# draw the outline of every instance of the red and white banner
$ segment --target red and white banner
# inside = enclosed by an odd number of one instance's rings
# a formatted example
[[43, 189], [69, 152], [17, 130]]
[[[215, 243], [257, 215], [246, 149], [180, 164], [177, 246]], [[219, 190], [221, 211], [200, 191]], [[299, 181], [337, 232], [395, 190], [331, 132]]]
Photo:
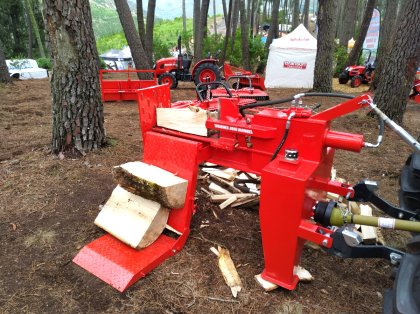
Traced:
[[379, 10], [375, 9], [374, 9], [370, 23], [363, 45], [363, 49], [373, 50], [377, 50], [378, 48], [379, 41], [380, 27], [380, 14]]
[[303, 62], [296, 62], [288, 61], [284, 61], [283, 64], [283, 68], [288, 68], [304, 70], [307, 68], [307, 63]]

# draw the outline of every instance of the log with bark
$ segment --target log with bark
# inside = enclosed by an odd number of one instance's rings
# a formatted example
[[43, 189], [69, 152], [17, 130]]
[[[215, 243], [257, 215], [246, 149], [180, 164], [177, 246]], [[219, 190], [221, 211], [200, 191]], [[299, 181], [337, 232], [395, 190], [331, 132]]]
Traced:
[[177, 176], [172, 173], [155, 166], [146, 164], [138, 161], [136, 162], [130, 162], [113, 168], [113, 172], [114, 178], [116, 182], [129, 191], [144, 198], [158, 202], [167, 208], [172, 208], [176, 209], [184, 206], [188, 184], [188, 181]]

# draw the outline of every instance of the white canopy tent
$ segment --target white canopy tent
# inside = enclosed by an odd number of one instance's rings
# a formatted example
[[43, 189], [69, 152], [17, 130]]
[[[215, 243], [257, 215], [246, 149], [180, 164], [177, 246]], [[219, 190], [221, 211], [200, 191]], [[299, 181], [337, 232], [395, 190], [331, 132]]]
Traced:
[[117, 70], [127, 69], [129, 65], [133, 67], [133, 61], [130, 49], [129, 47], [124, 47], [124, 48], [120, 50], [112, 49], [100, 55], [101, 59], [102, 58], [109, 68]]
[[270, 46], [265, 78], [265, 86], [268, 88], [313, 88], [314, 69], [317, 49], [317, 41], [301, 23], [294, 31], [283, 37], [273, 40]]

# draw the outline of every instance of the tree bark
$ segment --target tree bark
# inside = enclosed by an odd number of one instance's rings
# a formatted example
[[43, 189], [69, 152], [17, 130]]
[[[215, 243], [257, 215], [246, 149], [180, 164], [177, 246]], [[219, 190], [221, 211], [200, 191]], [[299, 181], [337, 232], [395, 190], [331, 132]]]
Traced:
[[148, 5], [146, 28], [145, 50], [145, 51], [148, 57], [148, 61], [150, 65], [153, 64], [153, 37], [154, 21], [156, 4], [156, 0], [149, 0]]
[[391, 49], [396, 26], [397, 14], [394, 13], [398, 11], [398, 1], [387, 0], [385, 10], [384, 16], [382, 22], [380, 34], [380, 41], [377, 53], [376, 62], [375, 73], [374, 78], [370, 85], [370, 90], [373, 91], [378, 87], [379, 82], [382, 75], [382, 70], [387, 58], [388, 53]]
[[241, 29], [241, 33], [242, 55], [242, 65], [246, 70], [250, 70], [251, 68], [250, 64], [249, 45], [249, 27], [245, 6], [245, 0], [239, 0], [240, 17]]
[[216, 2], [217, 1], [213, 0], [213, 19], [214, 29], [214, 33], [217, 37], [217, 28], [216, 13]]
[[40, 54], [41, 57], [45, 58], [45, 52], [41, 38], [38, 25], [36, 21], [35, 17], [31, 4], [29, 0], [25, 0], [25, 5], [28, 11], [29, 16], [32, 26], [37, 42]]
[[183, 27], [183, 33], [186, 33], [187, 32], [186, 19], [186, 13], [185, 0], [182, 0], [182, 11]]
[[141, 42], [144, 47], [146, 43], [145, 42], [146, 35], [144, 19], [143, 10], [142, 0], [137, 0], [136, 2], [137, 16], [138, 30]]
[[381, 79], [375, 94], [374, 101], [384, 112], [387, 115], [398, 123], [402, 122], [406, 106], [408, 96], [411, 90], [416, 70], [420, 63], [420, 33], [418, 30], [418, 22], [420, 19], [420, 1], [404, 1], [400, 17], [405, 17], [398, 20], [395, 36], [392, 46], [383, 68], [383, 73], [387, 73]]
[[230, 0], [233, 1], [232, 12], [232, 17], [231, 36], [231, 45], [230, 50], [231, 54], [233, 53], [236, 36], [236, 32], [237, 28], [239, 13], [239, 0]]
[[197, 39], [199, 36], [200, 22], [200, 18], [201, 4], [200, 0], [194, 0], [193, 22], [193, 27], [194, 47], [194, 58], [200, 58], [197, 53]]
[[114, 0], [117, 10], [121, 24], [123, 28], [124, 33], [131, 51], [132, 56], [137, 69], [150, 69], [151, 65], [145, 51], [135, 27], [134, 22], [130, 10], [126, 0]]
[[8, 83], [10, 82], [10, 78], [8, 68], [5, 60], [6, 60], [4, 52], [3, 44], [0, 38], [0, 82], [3, 83]]
[[66, 151], [85, 153], [103, 146], [105, 139], [104, 119], [99, 80], [99, 60], [92, 25], [89, 1], [64, 1], [44, 0], [45, 15], [53, 61], [53, 72], [51, 80], [53, 125], [52, 130], [52, 151], [56, 153]]
[[279, 29], [278, 24], [278, 11], [279, 13], [280, 0], [273, 0], [272, 12], [271, 23], [266, 42], [265, 47], [268, 50], [271, 43], [273, 39], [278, 38]]
[[226, 59], [227, 51], [229, 43], [229, 40], [231, 32], [231, 21], [232, 11], [233, 1], [235, 0], [230, 0], [229, 3], [229, 7], [226, 22], [226, 34], [224, 39], [224, 43], [222, 53], [220, 60], [220, 63], [223, 65]]
[[339, 44], [342, 46], [347, 48], [348, 42], [353, 36], [354, 34], [355, 23], [357, 11], [357, 0], [346, 0], [344, 8], [342, 26], [339, 33]]
[[317, 17], [318, 29], [317, 50], [314, 73], [314, 79], [313, 90], [319, 92], [332, 92], [333, 63], [333, 57], [335, 45], [334, 40], [335, 36], [337, 7], [337, 2], [329, 0], [319, 0], [319, 5]]
[[309, 6], [310, 2], [309, 0], [305, 0], [304, 5], [304, 10], [303, 8], [304, 14], [304, 21], [303, 21], [305, 28], [309, 29], [308, 28], [309, 24]]
[[201, 59], [203, 54], [203, 40], [206, 34], [207, 26], [207, 19], [210, 0], [202, 0], [201, 6], [200, 17], [200, 21], [198, 30], [197, 34], [197, 38], [194, 40], [197, 45], [195, 54], [196, 60], [197, 61]]
[[225, 24], [225, 26], [226, 30], [228, 26], [227, 23], [227, 19], [228, 13], [227, 11], [226, 0], [222, 0], [223, 13]]
[[28, 29], [27, 28], [28, 40], [27, 55], [29, 59], [32, 59], [33, 57], [32, 51], [33, 45], [33, 33], [31, 19], [30, 19], [28, 10], [26, 4], [24, 5], [25, 11], [25, 19]]
[[345, 64], [345, 67], [356, 64], [360, 55], [363, 45], [369, 26], [372, 15], [376, 2], [376, 0], [368, 0], [368, 1], [364, 14], [362, 22], [359, 33], [359, 35], [356, 40], [353, 48], [350, 53], [348, 58]]
[[299, 26], [300, 21], [299, 20], [299, 0], [293, 0], [293, 15], [292, 20], [293, 18], [292, 25], [292, 29], [294, 29], [298, 26]]

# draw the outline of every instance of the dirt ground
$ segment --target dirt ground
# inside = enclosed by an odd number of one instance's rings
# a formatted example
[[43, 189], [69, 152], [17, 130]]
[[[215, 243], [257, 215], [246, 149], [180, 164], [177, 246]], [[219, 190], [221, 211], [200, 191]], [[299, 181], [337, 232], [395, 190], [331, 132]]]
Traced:
[[[112, 179], [111, 168], [122, 163], [142, 159], [142, 147], [136, 102], [105, 103], [105, 123], [110, 145], [79, 159], [69, 157], [62, 160], [50, 153], [51, 115], [51, 98], [48, 80], [18, 81], [11, 85], [0, 87], [0, 313], [268, 313], [381, 313], [384, 288], [392, 286], [390, 275], [392, 267], [384, 260], [344, 260], [308, 247], [304, 249], [301, 263], [316, 279], [311, 283], [299, 283], [295, 291], [277, 290], [266, 294], [254, 281], [254, 276], [264, 269], [259, 225], [258, 210], [234, 209], [221, 210], [211, 204], [203, 193], [198, 192], [197, 211], [191, 223], [191, 233], [184, 249], [122, 294], [72, 263], [72, 259], [81, 248], [104, 233], [92, 223], [99, 212], [98, 206], [106, 201], [115, 185]], [[400, 170], [411, 149], [387, 128], [384, 142], [379, 149], [365, 150], [361, 154], [337, 151], [335, 161], [338, 175], [354, 183], [359, 179], [368, 178], [379, 182], [381, 194], [393, 203], [397, 203], [398, 179]], [[219, 271], [215, 257], [208, 249], [215, 243], [220, 243], [229, 249], [245, 287], [234, 300]], [[334, 122], [334, 129], [365, 134], [371, 141], [375, 140], [376, 124], [361, 111]], [[403, 126], [416, 137], [420, 134], [420, 105], [411, 105], [407, 109]], [[193, 85], [184, 83], [172, 92], [173, 100], [190, 99], [194, 96]], [[405, 234], [386, 234], [387, 244], [403, 249]], [[282, 89], [268, 92], [272, 99], [289, 96], [298, 91]], [[312, 99], [322, 105], [321, 109], [337, 103], [337, 99]], [[212, 205], [221, 219], [216, 219], [210, 210]], [[209, 227], [200, 228], [203, 221], [209, 221]]]

